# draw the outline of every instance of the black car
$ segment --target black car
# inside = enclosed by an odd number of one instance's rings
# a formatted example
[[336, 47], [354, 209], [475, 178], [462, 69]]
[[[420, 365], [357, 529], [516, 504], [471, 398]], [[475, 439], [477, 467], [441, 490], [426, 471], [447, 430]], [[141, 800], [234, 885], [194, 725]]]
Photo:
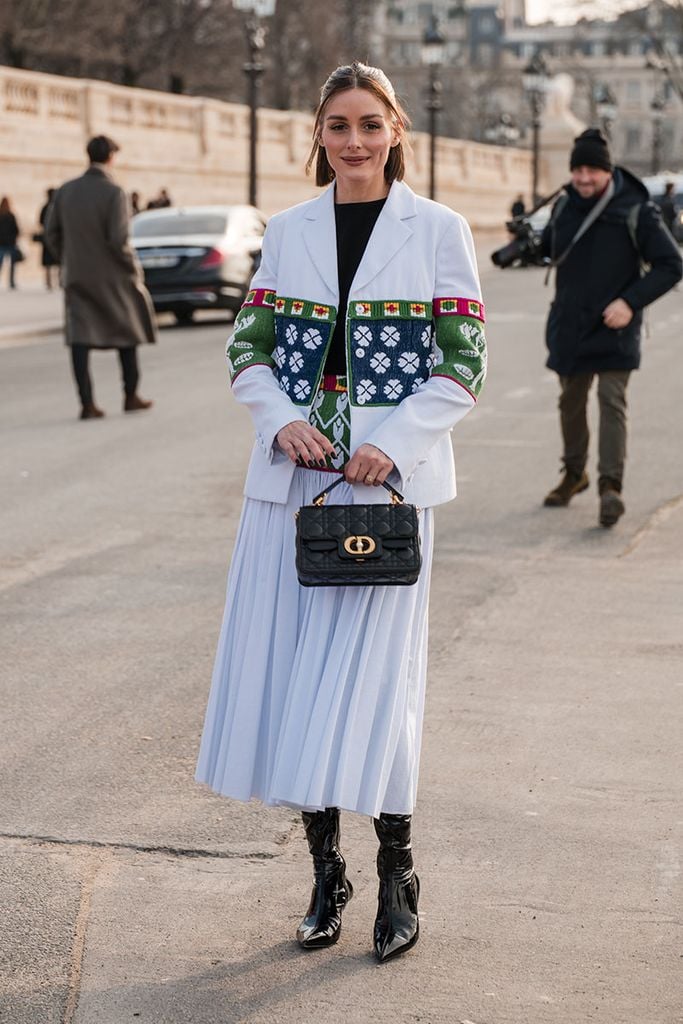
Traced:
[[228, 206], [200, 206], [157, 209], [140, 213], [132, 221], [132, 241], [144, 270], [146, 284], [157, 312], [171, 311], [179, 323], [189, 323], [197, 309], [227, 309], [237, 313], [247, 292], [249, 283], [258, 263], [266, 221], [264, 215], [254, 207], [243, 205]]

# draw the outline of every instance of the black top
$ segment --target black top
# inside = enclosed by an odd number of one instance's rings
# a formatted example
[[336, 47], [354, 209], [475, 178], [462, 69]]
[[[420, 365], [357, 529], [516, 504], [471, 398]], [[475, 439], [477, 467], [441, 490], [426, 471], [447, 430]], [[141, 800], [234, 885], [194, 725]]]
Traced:
[[345, 325], [349, 290], [367, 245], [377, 219], [387, 199], [367, 202], [335, 204], [335, 213], [339, 291], [339, 306], [335, 328], [328, 352], [324, 372], [328, 374], [345, 375], [347, 371], [345, 337]]

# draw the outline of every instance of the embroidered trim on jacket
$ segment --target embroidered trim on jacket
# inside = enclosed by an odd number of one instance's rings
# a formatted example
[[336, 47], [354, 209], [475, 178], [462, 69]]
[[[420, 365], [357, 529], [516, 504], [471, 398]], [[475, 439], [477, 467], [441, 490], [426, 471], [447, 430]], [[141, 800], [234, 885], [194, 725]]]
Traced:
[[487, 367], [487, 355], [484, 331], [484, 305], [477, 300], [461, 298], [436, 298], [434, 302], [435, 310], [435, 364], [432, 372], [434, 376], [445, 376], [459, 384], [476, 400], [484, 383]]
[[475, 318], [485, 323], [485, 311], [484, 304], [478, 300], [456, 297], [434, 298], [434, 317], [447, 316], [463, 316]]
[[[350, 402], [356, 406], [392, 406], [419, 389], [431, 374], [448, 377], [467, 390], [476, 401], [486, 375], [486, 346], [483, 329], [484, 305], [478, 300], [456, 297], [438, 297], [431, 302], [404, 300], [353, 300], [349, 303], [346, 335]], [[309, 300], [275, 295], [271, 289], [254, 289], [249, 293], [235, 321], [235, 326], [227, 351], [232, 379], [249, 365], [262, 364], [274, 369], [280, 386], [295, 405], [309, 406], [318, 389], [337, 314], [337, 308]]]

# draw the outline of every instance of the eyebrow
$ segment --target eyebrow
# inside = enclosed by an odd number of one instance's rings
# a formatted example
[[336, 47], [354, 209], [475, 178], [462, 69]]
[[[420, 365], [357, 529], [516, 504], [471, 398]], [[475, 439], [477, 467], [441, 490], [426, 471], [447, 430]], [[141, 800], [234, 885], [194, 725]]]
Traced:
[[[362, 115], [360, 119], [362, 121], [384, 119], [384, 115], [380, 113], [375, 113], [373, 114]], [[328, 120], [348, 121], [348, 118], [344, 115], [329, 115], [325, 118]]]

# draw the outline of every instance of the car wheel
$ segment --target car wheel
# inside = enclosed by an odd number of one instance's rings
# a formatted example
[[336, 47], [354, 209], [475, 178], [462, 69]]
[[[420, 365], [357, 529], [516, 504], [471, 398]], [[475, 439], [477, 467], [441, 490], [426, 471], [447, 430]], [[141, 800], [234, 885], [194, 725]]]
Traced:
[[191, 324], [194, 319], [194, 310], [190, 308], [173, 312], [177, 323], [179, 326], [186, 326]]

